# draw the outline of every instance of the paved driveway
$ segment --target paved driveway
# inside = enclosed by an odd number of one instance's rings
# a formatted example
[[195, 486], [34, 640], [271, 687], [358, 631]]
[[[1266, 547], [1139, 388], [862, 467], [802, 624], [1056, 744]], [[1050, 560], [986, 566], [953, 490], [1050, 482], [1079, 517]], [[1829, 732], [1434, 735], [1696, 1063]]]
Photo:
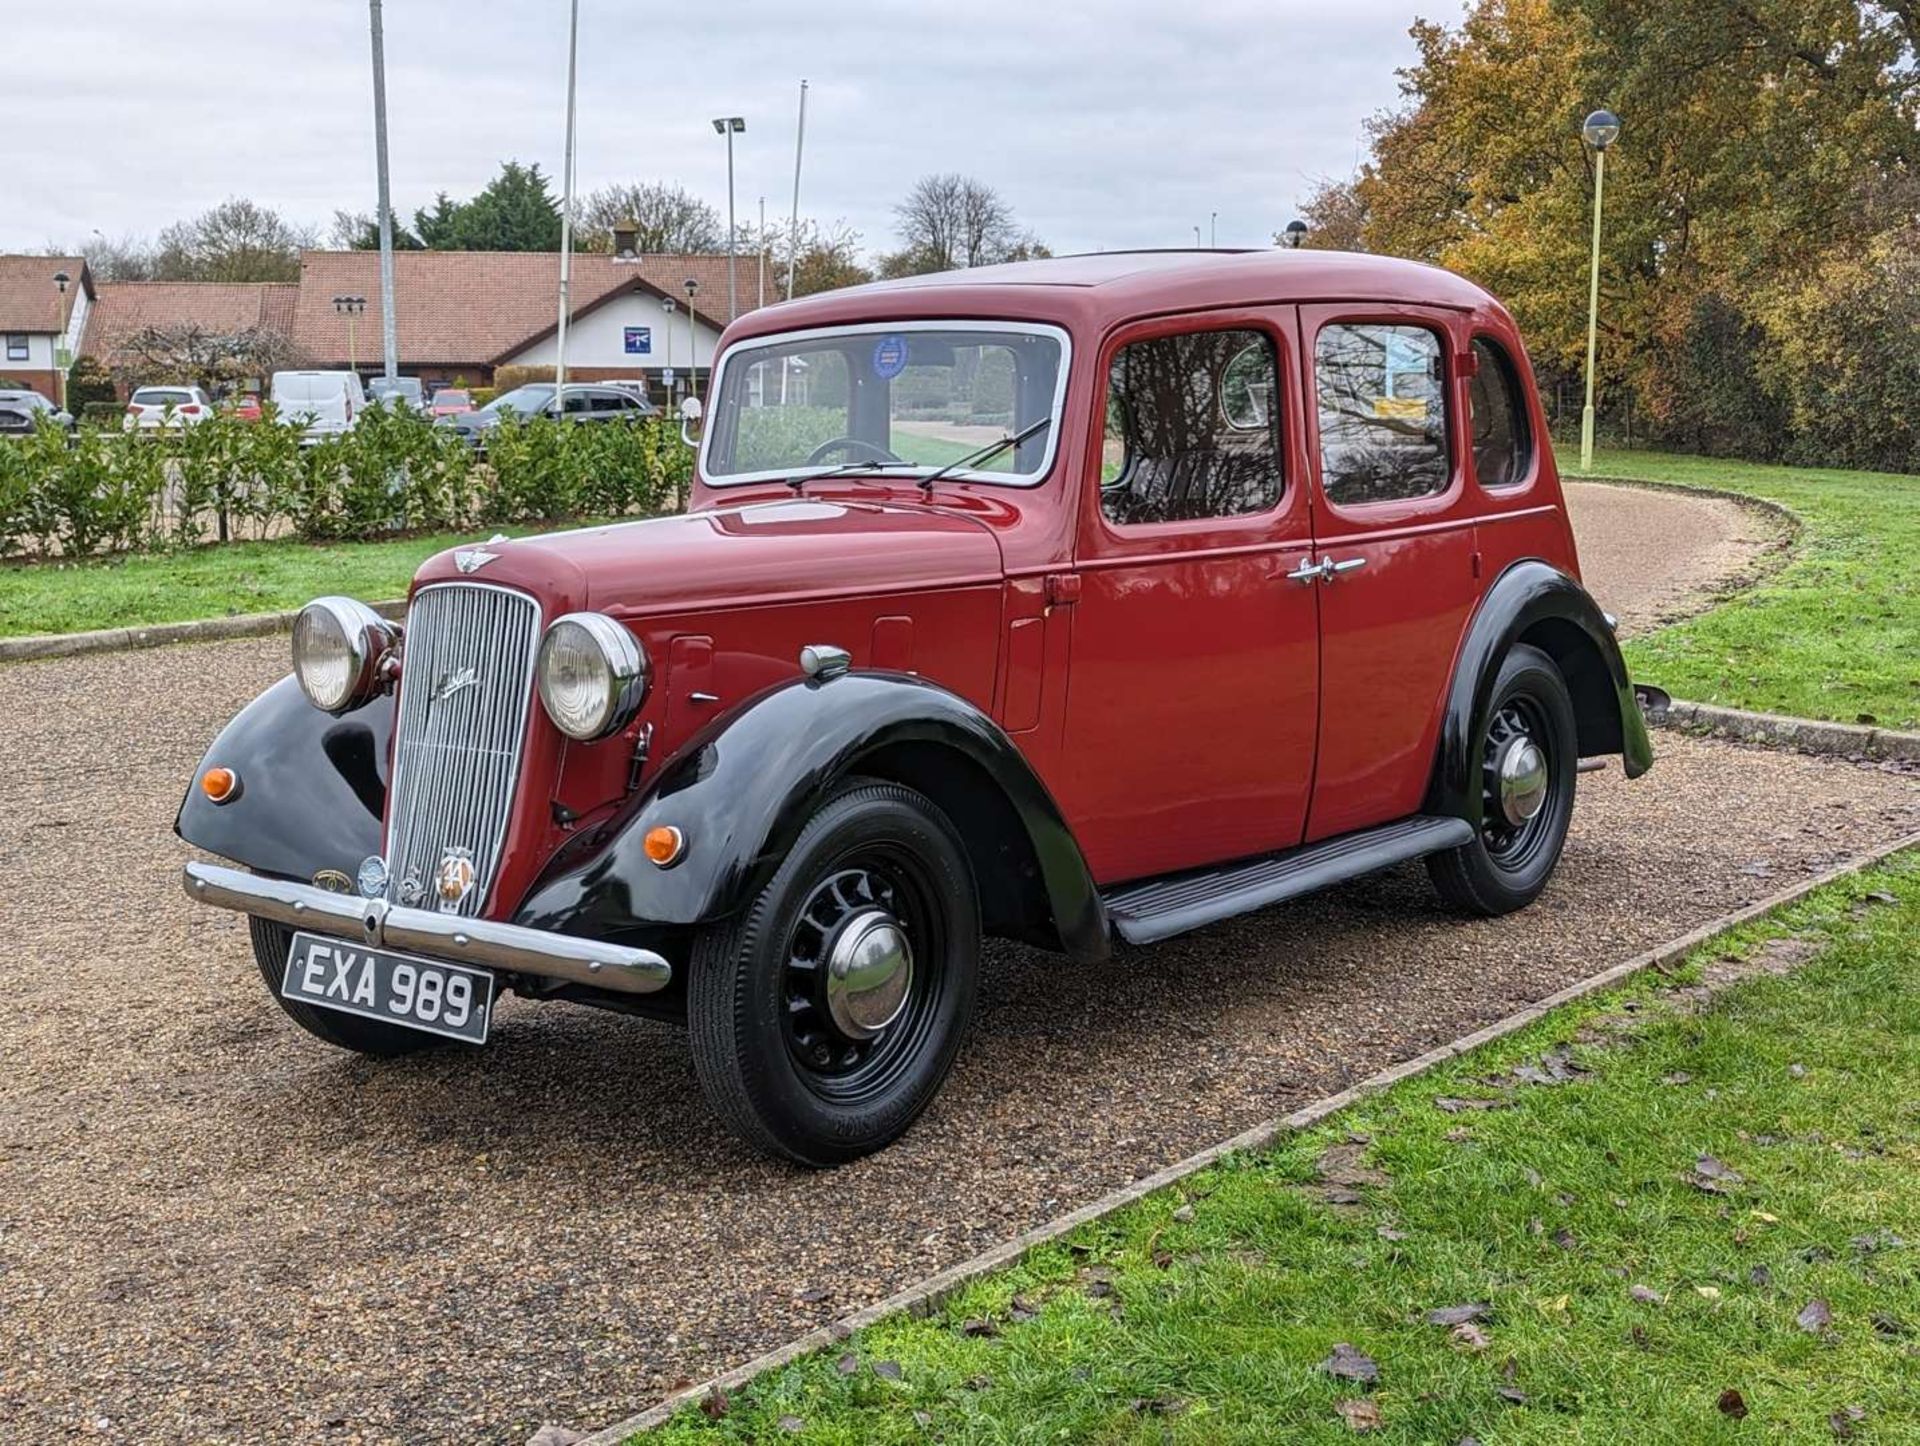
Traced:
[[1583, 779], [1574, 835], [1556, 883], [1536, 907], [1504, 922], [1462, 922], [1439, 912], [1417, 866], [1087, 969], [1014, 946], [990, 951], [975, 1034], [931, 1115], [892, 1151], [830, 1175], [802, 1174], [750, 1156], [707, 1115], [676, 1029], [567, 1006], [503, 1005], [495, 1046], [377, 1065], [330, 1051], [292, 1029], [260, 987], [238, 917], [190, 907], [175, 880], [186, 851], [167, 832], [179, 791], [212, 730], [283, 668], [284, 638], [0, 668], [0, 921], [0, 1440], [45, 1442], [75, 1433], [154, 1441], [521, 1440], [544, 1420], [596, 1425], [1225, 1136], [1463, 1031], [1867, 846], [1920, 827], [1920, 791], [1910, 776], [1666, 737], [1656, 773], [1630, 787], [1614, 771]]

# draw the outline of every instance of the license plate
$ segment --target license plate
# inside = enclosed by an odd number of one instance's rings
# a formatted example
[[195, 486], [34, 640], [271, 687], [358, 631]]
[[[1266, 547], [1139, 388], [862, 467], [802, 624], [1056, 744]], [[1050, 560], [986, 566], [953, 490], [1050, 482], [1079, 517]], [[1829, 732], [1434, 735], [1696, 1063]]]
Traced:
[[493, 977], [489, 971], [390, 953], [329, 936], [295, 933], [281, 992], [288, 999], [476, 1044], [484, 1043], [488, 1033]]

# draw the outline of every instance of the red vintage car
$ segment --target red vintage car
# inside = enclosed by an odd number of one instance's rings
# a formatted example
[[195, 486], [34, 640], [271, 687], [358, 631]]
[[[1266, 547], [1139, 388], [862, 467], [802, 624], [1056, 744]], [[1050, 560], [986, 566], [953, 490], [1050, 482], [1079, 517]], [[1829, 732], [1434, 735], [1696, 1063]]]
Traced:
[[889, 1143], [928, 1105], [956, 1055], [973, 1008], [982, 935], [1013, 937], [1086, 962], [1419, 857], [1450, 905], [1493, 916], [1535, 899], [1560, 858], [1581, 760], [1619, 753], [1630, 777], [1650, 766], [1649, 742], [1608, 620], [1584, 591], [1542, 413], [1516, 327], [1494, 298], [1455, 275], [1390, 259], [1307, 252], [1100, 254], [883, 283], [751, 312], [723, 337], [686, 514], [451, 550], [420, 568], [403, 628], [342, 597], [310, 604], [293, 632], [294, 673], [245, 709], [211, 746], [177, 821], [186, 840], [242, 867], [189, 863], [188, 894], [247, 914], [265, 983], [295, 1022], [330, 1044], [387, 1056], [447, 1038], [482, 1043], [501, 991], [684, 1019], [699, 1078], [717, 1113], [756, 1146], [812, 1166], [844, 1161]]

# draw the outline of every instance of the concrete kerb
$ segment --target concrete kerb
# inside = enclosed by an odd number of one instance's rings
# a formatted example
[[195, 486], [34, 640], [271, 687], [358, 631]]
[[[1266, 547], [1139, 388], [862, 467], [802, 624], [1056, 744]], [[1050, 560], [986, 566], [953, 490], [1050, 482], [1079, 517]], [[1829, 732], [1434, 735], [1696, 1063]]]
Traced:
[[[269, 635], [291, 629], [299, 610], [80, 632], [0, 639], [0, 664], [153, 647], [176, 643], [201, 642]], [[374, 610], [391, 620], [403, 618], [406, 605], [404, 599], [373, 603]]]
[[583, 1438], [576, 1446], [616, 1446], [630, 1436], [661, 1426], [680, 1409], [718, 1389], [729, 1393], [803, 1356], [831, 1347], [856, 1331], [898, 1314], [929, 1315], [963, 1286], [1014, 1263], [1035, 1248], [1127, 1208], [1149, 1194], [1187, 1178], [1235, 1152], [1261, 1148], [1286, 1135], [1307, 1129], [1360, 1100], [1536, 1023], [1561, 1006], [1616, 985], [1648, 969], [1675, 962], [1712, 937], [1786, 907], [1821, 887], [1870, 867], [1903, 850], [1920, 847], [1920, 832], [1881, 846], [1761, 900], [1713, 920], [1626, 961], [1578, 981], [1487, 1026], [1371, 1075], [1351, 1087], [1238, 1134], [908, 1287], [883, 1300], [802, 1335], [735, 1369], [674, 1393], [652, 1407]]
[[1746, 711], [1674, 699], [1668, 708], [1650, 720], [1659, 725], [1755, 745], [1827, 755], [1920, 763], [1920, 733]]

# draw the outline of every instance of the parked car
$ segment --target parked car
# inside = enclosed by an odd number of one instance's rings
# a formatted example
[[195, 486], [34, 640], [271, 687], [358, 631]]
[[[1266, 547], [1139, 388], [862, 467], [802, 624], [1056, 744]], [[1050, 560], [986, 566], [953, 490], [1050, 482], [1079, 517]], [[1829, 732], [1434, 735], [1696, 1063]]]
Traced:
[[232, 395], [222, 403], [223, 410], [235, 420], [253, 422], [262, 420], [264, 413], [260, 398], [257, 393], [245, 392]]
[[123, 431], [148, 431], [166, 428], [182, 428], [198, 424], [214, 415], [214, 404], [206, 392], [198, 386], [150, 386], [137, 388], [130, 397], [122, 419]]
[[190, 896], [249, 914], [259, 972], [293, 1021], [329, 1044], [384, 1057], [447, 1038], [483, 1043], [501, 991], [684, 1020], [698, 1077], [717, 1114], [757, 1147], [815, 1167], [849, 1160], [895, 1140], [935, 1095], [974, 1009], [982, 935], [1025, 940], [1084, 964], [1417, 858], [1459, 912], [1499, 916], [1538, 897], [1562, 856], [1581, 762], [1621, 754], [1629, 778], [1651, 766], [1648, 737], [1609, 621], [1585, 591], [1531, 367], [1509, 314], [1481, 288], [1440, 270], [1379, 257], [1278, 251], [1064, 258], [850, 289], [743, 316], [723, 336], [686, 514], [443, 551], [415, 575], [404, 629], [346, 597], [319, 598], [299, 615], [289, 677], [258, 698], [212, 743], [178, 816], [181, 837], [227, 862], [186, 865]]
[[29, 389], [0, 389], [0, 435], [18, 435], [31, 433], [40, 422], [71, 430], [74, 425], [73, 417], [36, 392]]
[[433, 392], [428, 407], [429, 412], [436, 420], [442, 417], [451, 417], [474, 410], [470, 392], [457, 388], [443, 387]]
[[280, 417], [303, 427], [304, 441], [311, 442], [352, 429], [357, 415], [365, 409], [366, 397], [361, 377], [353, 371], [289, 370], [274, 372], [271, 381], [271, 396]]
[[383, 376], [374, 378], [366, 384], [370, 402], [378, 404], [392, 397], [405, 407], [424, 414], [428, 409], [422, 381], [413, 377], [396, 377], [390, 380]]
[[624, 388], [606, 384], [566, 384], [563, 397], [556, 399], [555, 384], [535, 383], [510, 390], [481, 408], [437, 419], [439, 424], [451, 427], [477, 447], [485, 447], [485, 436], [509, 415], [524, 419], [541, 415], [584, 423], [630, 422], [657, 415], [657, 410], [645, 399]]

